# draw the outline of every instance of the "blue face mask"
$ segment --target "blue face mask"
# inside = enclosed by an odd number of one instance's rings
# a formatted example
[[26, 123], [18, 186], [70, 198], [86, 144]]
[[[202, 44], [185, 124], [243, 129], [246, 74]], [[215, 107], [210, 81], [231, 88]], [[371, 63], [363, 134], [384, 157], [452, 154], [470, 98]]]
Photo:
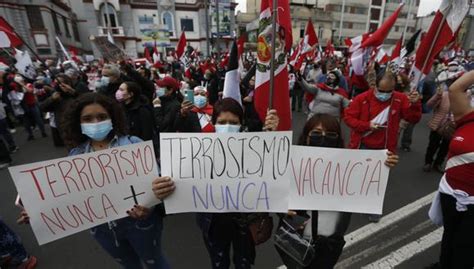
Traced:
[[215, 127], [216, 133], [237, 133], [239, 132], [241, 127], [240, 125], [226, 124], [216, 124]]
[[161, 97], [165, 95], [165, 88], [158, 88], [155, 92], [157, 97]]
[[90, 138], [95, 141], [103, 141], [107, 136], [113, 128], [113, 126], [111, 120], [106, 120], [96, 123], [87, 123], [81, 124], [81, 129], [83, 134], [84, 134]]
[[108, 85], [110, 82], [110, 78], [105, 76], [104, 75], [101, 79], [102, 88], [103, 87], [109, 86]]
[[194, 98], [194, 103], [196, 107], [200, 108], [204, 108], [206, 106], [207, 102], [207, 98], [204, 96], [200, 95], [196, 95]]
[[375, 96], [379, 101], [384, 102], [388, 101], [392, 96], [392, 92], [379, 92], [378, 90], [375, 92]]

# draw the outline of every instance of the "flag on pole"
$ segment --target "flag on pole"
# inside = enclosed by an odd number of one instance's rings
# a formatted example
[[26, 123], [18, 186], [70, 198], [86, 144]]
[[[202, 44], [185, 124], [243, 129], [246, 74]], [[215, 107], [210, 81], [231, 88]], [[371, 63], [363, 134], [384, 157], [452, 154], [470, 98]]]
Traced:
[[67, 60], [72, 60], [71, 56], [69, 54], [63, 45], [61, 41], [57, 35], [56, 37], [56, 41], [57, 39], [58, 44], [60, 47], [62, 51], [64, 56], [65, 56]]
[[23, 44], [20, 37], [16, 34], [12, 26], [2, 17], [0, 17], [0, 48], [15, 47], [17, 47]]
[[271, 58], [274, 57], [275, 61], [274, 72], [273, 107], [277, 111], [280, 121], [278, 130], [291, 130], [291, 116], [289, 94], [289, 89], [286, 52], [290, 50], [292, 43], [292, 39], [290, 9], [288, 0], [278, 0], [276, 9], [278, 10], [276, 27], [275, 46], [275, 55], [271, 54], [272, 26], [272, 13], [273, 7], [272, 0], [263, 0], [261, 3], [261, 10], [259, 18], [259, 28], [257, 42], [257, 48], [256, 85], [254, 97], [254, 105], [262, 123], [265, 119], [269, 105], [270, 87], [270, 66]]
[[373, 47], [377, 47], [383, 44], [384, 39], [385, 40], [396, 21], [405, 3], [401, 3], [397, 9], [384, 23], [363, 42], [361, 46], [362, 48]]
[[332, 43], [331, 39], [328, 39], [327, 44], [325, 50], [325, 57], [333, 57], [334, 55], [335, 48], [334, 47]]
[[403, 37], [401, 37], [397, 42], [394, 49], [393, 50], [390, 59], [391, 64], [397, 67], [400, 66], [400, 65], [402, 61], [401, 52], [402, 41]]
[[242, 103], [240, 89], [240, 76], [238, 70], [238, 64], [239, 60], [238, 53], [238, 42], [234, 41], [228, 59], [227, 71], [226, 71], [223, 90], [223, 98], [231, 98], [235, 100], [242, 106]]
[[300, 42], [296, 51], [297, 55], [294, 55], [295, 58], [292, 62], [290, 58], [290, 64], [294, 61], [293, 67], [294, 65], [295, 70], [299, 70], [301, 67], [305, 59], [309, 56], [314, 58], [316, 45], [318, 44], [318, 39], [314, 29], [313, 22], [309, 19], [306, 26], [305, 30], [304, 37]]
[[440, 53], [443, 48], [455, 38], [459, 28], [469, 9], [469, 0], [443, 0], [435, 16], [430, 28], [421, 42], [416, 52], [415, 62], [410, 73], [410, 79], [412, 79], [412, 88], [416, 88], [420, 80], [430, 72], [435, 57]]
[[185, 49], [187, 41], [186, 38], [185, 32], [183, 31], [178, 42], [176, 49], [176, 54], [178, 61], [183, 56]]
[[401, 53], [401, 57], [403, 58], [410, 55], [415, 49], [415, 47], [416, 41], [421, 32], [421, 29], [419, 29], [408, 41], [405, 46], [402, 50]]
[[28, 52], [15, 49], [15, 57], [16, 61], [15, 66], [19, 73], [26, 77], [30, 79], [35, 79], [36, 77], [36, 71], [30, 56]]

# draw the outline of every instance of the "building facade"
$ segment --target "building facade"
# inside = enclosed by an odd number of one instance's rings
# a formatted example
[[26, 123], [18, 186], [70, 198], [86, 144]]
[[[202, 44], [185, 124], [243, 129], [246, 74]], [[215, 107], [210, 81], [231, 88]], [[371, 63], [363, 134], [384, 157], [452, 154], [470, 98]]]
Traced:
[[345, 38], [351, 38], [367, 32], [372, 32], [379, 28], [384, 21], [395, 12], [401, 2], [406, 2], [394, 26], [391, 30], [383, 45], [391, 46], [395, 44], [402, 36], [406, 30], [405, 38], [409, 38], [412, 34], [416, 32], [416, 15], [418, 11], [419, 4], [419, 0], [353, 0], [349, 1], [345, 0], [318, 0], [318, 7], [322, 8], [327, 12], [332, 13], [333, 23], [332, 28], [335, 44], [343, 44]]
[[[81, 9], [77, 12], [81, 18], [87, 22], [87, 36], [107, 36], [110, 32], [116, 44], [120, 47], [131, 57], [142, 57], [145, 46], [157, 46], [160, 53], [167, 53], [174, 50], [181, 34], [184, 30], [189, 45], [207, 55], [217, 36], [217, 27], [215, 7], [215, 2], [202, 0], [80, 0], [74, 8]], [[234, 14], [235, 4], [233, 0], [219, 0], [220, 8], [219, 28], [220, 46], [227, 47], [232, 40], [231, 35], [234, 28], [234, 17], [227, 14]], [[94, 46], [94, 55], [100, 55]]]
[[[322, 45], [326, 44], [327, 40], [331, 39], [332, 18], [330, 14], [326, 12], [322, 9], [317, 7], [318, 0], [291, 0], [290, 4], [292, 23], [293, 42], [295, 46], [303, 36], [309, 18], [311, 18], [315, 31]], [[247, 0], [247, 12], [243, 13], [238, 13], [236, 17], [236, 23], [240, 33], [247, 32], [249, 44], [256, 42], [258, 25], [258, 19], [260, 11], [261, 0]]]
[[57, 36], [63, 45], [68, 49], [76, 51], [80, 54], [87, 54], [91, 48], [83, 45], [89, 42], [83, 39], [80, 34], [79, 30], [81, 22], [71, 8], [69, 4], [61, 0], [4, 0], [0, 2], [0, 14], [15, 30], [20, 36], [35, 52], [41, 59], [52, 58], [56, 58], [62, 55], [61, 49], [56, 40]]

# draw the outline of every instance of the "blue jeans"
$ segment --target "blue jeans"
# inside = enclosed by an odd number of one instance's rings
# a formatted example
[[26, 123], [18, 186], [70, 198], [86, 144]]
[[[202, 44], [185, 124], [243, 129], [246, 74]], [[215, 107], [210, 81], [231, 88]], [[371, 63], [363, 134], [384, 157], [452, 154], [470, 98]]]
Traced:
[[155, 209], [151, 215], [145, 220], [135, 220], [129, 217], [110, 223], [106, 223], [98, 226], [91, 229], [91, 233], [97, 241], [123, 268], [130, 269], [135, 269], [142, 268], [142, 262], [146, 265], [148, 269], [166, 269], [170, 268], [161, 251], [161, 236], [163, 225], [162, 218]]
[[19, 238], [0, 218], [0, 257], [9, 256], [11, 257], [14, 264], [20, 264], [28, 258], [28, 255], [25, 249], [21, 243]]

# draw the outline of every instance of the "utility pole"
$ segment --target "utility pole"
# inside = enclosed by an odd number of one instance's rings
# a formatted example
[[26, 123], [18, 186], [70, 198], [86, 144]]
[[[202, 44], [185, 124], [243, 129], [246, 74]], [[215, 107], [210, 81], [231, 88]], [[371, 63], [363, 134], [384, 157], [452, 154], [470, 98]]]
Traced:
[[210, 0], [204, 0], [205, 8], [206, 32], [206, 44], [207, 49], [206, 49], [208, 58], [210, 55], [210, 46], [209, 29], [209, 10], [208, 1]]
[[[157, 30], [155, 37], [155, 49], [156, 47], [156, 40], [159, 36], [159, 31], [160, 33], [162, 23], [161, 16], [160, 16], [162, 12], [161, 11], [161, 0], [157, 0], [157, 27], [156, 32]], [[163, 56], [166, 56], [164, 52], [166, 51], [161, 52], [164, 53]], [[164, 50], [166, 49], [164, 48], [163, 48]], [[145, 49], [147, 49], [146, 47]]]
[[408, 11], [405, 24], [404, 31], [402, 37], [402, 44], [404, 44], [406, 36], [407, 36], [407, 31], [409, 19], [410, 14], [412, 6], [412, 5], [414, 1], [406, 0], [408, 1], [408, 5], [409, 5]]
[[346, 0], [343, 0], [342, 5], [341, 16], [339, 28], [339, 42], [341, 41], [342, 35], [342, 30], [344, 17], [345, 7]]
[[220, 60], [220, 43], [219, 45], [220, 37], [219, 18], [219, 0], [215, 0], [215, 5], [216, 11], [215, 9], [216, 15], [216, 19], [217, 35], [215, 43], [215, 45], [217, 49], [217, 59]]

